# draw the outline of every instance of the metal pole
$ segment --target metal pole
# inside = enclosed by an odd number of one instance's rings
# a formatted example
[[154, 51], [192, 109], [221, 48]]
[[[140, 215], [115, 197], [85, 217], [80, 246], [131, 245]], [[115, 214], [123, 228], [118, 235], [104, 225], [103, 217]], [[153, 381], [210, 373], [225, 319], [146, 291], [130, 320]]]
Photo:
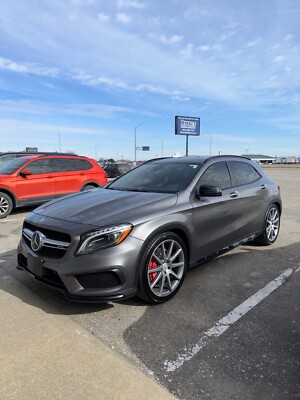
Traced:
[[134, 165], [136, 165], [136, 126], [134, 129]]
[[212, 153], [212, 137], [211, 133], [209, 133], [210, 137], [210, 157]]
[[137, 145], [136, 136], [137, 128], [138, 128], [144, 123], [140, 123], [140, 124], [134, 127], [134, 163], [136, 166], [136, 153], [137, 147], [136, 143]]
[[59, 150], [61, 153], [61, 141], [60, 132], [58, 129], [59, 143]]
[[186, 156], [188, 156], [188, 135], [186, 135]]

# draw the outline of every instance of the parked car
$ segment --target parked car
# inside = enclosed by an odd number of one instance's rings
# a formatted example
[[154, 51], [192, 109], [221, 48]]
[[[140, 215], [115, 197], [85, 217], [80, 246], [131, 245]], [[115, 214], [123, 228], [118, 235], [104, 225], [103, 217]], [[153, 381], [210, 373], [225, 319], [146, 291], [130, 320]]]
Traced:
[[12, 160], [16, 158], [22, 157], [30, 155], [70, 155], [70, 153], [66, 153], [50, 152], [28, 152], [25, 151], [21, 152], [4, 152], [0, 153], [0, 165], [4, 163]]
[[124, 163], [113, 163], [109, 164], [105, 164], [103, 167], [103, 168], [107, 174], [108, 178], [114, 178], [118, 177], [131, 170], [131, 168], [128, 164]]
[[282, 207], [279, 186], [267, 177], [258, 164], [246, 158], [235, 156], [219, 156], [215, 157], [192, 157], [157, 159], [149, 161], [115, 180], [104, 188], [71, 195], [61, 200], [55, 200], [36, 209], [25, 219], [18, 251], [18, 265], [40, 281], [60, 290], [71, 300], [86, 301], [99, 301], [120, 300], [136, 295], [152, 303], [162, 303], [173, 297], [181, 286], [188, 269], [243, 244], [254, 240], [263, 245], [273, 244], [278, 237]]
[[66, 156], [60, 155], [36, 155], [17, 158], [0, 165], [0, 219], [8, 216], [14, 208], [22, 206], [40, 204], [55, 198], [72, 193], [105, 185], [107, 182], [107, 175], [95, 161], [89, 158], [71, 155]]

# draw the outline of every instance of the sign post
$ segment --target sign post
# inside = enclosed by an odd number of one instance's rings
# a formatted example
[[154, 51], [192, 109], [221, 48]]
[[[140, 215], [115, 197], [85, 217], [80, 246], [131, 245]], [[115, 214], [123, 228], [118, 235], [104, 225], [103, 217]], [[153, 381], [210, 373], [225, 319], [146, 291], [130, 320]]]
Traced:
[[188, 156], [188, 136], [199, 136], [200, 134], [200, 118], [196, 117], [175, 116], [175, 135], [185, 135], [186, 137], [186, 156]]

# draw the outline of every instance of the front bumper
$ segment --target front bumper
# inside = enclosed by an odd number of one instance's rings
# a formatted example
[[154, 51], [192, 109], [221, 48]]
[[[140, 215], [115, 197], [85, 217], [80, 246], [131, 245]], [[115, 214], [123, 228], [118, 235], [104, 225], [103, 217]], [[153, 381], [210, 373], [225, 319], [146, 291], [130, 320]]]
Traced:
[[85, 302], [103, 302], [126, 299], [135, 295], [137, 290], [137, 270], [139, 253], [143, 243], [141, 240], [128, 236], [124, 242], [117, 246], [98, 251], [90, 254], [79, 256], [75, 256], [69, 251], [62, 259], [55, 259], [43, 256], [33, 251], [22, 237], [18, 247], [18, 268], [24, 270], [37, 280], [53, 288], [61, 291], [69, 300]]

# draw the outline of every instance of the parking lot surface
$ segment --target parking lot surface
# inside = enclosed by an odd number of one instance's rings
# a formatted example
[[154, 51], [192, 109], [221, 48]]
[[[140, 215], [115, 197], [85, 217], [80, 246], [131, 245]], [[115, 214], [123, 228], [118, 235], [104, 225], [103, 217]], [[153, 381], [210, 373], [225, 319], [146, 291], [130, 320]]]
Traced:
[[[258, 247], [251, 244], [239, 248], [190, 271], [179, 293], [170, 301], [162, 305], [150, 306], [135, 298], [122, 303], [94, 304], [82, 304], [70, 303], [59, 293], [38, 283], [16, 268], [16, 248], [23, 220], [30, 209], [20, 210], [0, 222], [0, 268], [6, 275], [16, 280], [38, 296], [40, 303], [34, 305], [59, 318], [61, 314], [66, 315], [107, 345], [124, 355], [147, 374], [151, 375], [180, 399], [223, 399], [287, 400], [300, 398], [300, 181], [300, 168], [266, 168], [266, 173], [280, 184], [283, 203], [283, 212], [280, 236], [274, 246]], [[8, 291], [9, 286], [1, 284], [0, 289]], [[19, 296], [15, 290], [12, 295]]]

